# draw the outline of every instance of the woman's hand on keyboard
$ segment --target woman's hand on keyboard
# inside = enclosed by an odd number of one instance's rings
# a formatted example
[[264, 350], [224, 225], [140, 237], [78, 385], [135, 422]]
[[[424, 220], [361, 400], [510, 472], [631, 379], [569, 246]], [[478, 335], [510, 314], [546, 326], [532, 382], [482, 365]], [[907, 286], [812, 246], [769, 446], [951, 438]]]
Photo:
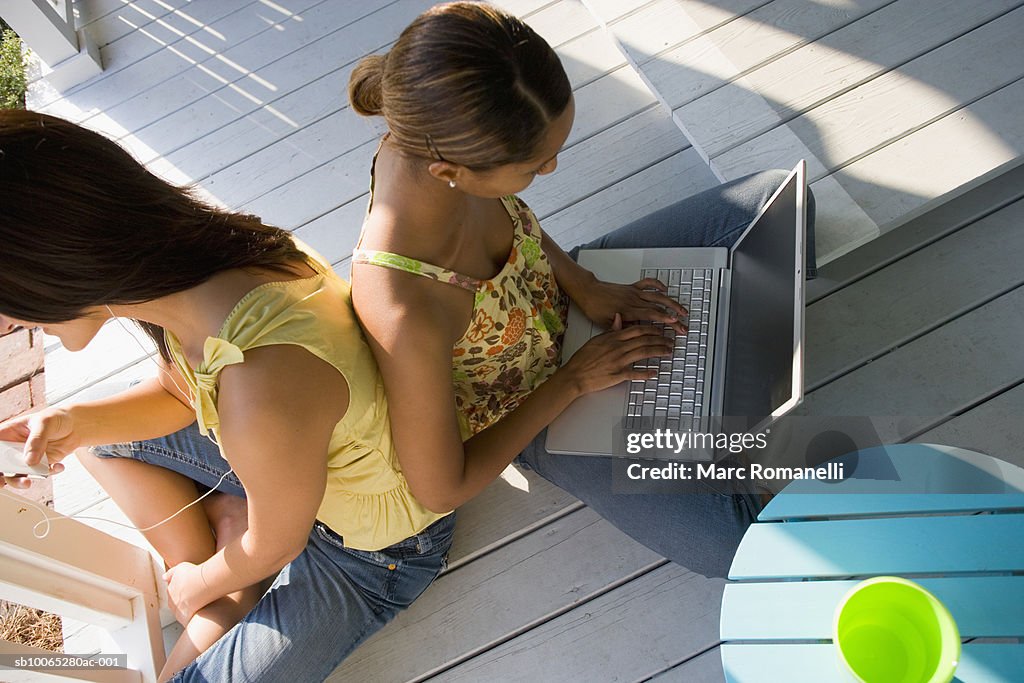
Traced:
[[646, 321], [666, 324], [682, 334], [686, 334], [686, 326], [682, 321], [687, 315], [686, 308], [665, 294], [668, 290], [665, 284], [653, 278], [644, 278], [630, 285], [617, 284], [596, 280], [575, 302], [588, 318], [599, 325], [610, 328], [615, 314], [621, 315], [622, 320], [628, 322]]
[[652, 358], [667, 356], [673, 354], [673, 341], [665, 336], [659, 327], [638, 325], [622, 329], [622, 317], [616, 313], [613, 317], [610, 331], [592, 338], [574, 354], [568, 362], [555, 373], [565, 378], [578, 396], [608, 388], [626, 380], [637, 379], [648, 379], [657, 373], [649, 370], [634, 368], [634, 363]]

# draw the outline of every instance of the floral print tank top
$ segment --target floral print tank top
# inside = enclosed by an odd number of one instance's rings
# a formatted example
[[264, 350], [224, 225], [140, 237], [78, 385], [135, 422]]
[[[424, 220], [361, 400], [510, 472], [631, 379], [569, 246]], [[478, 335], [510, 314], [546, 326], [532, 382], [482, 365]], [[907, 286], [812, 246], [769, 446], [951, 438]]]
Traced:
[[394, 253], [357, 249], [353, 253], [352, 263], [387, 267], [440, 281], [474, 292], [474, 305], [469, 327], [453, 348], [453, 378], [461, 431], [464, 440], [493, 424], [513, 410], [559, 367], [561, 344], [566, 322], [568, 300], [558, 287], [548, 259], [541, 247], [542, 234], [536, 216], [519, 197], [506, 196], [500, 200], [511, 217], [514, 228], [513, 242], [506, 264], [496, 276], [488, 280], [480, 280]]

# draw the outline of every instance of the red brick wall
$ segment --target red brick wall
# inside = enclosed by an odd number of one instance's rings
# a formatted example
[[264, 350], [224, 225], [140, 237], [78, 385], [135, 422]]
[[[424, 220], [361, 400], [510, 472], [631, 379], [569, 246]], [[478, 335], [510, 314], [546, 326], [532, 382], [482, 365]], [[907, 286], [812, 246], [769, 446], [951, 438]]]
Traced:
[[0, 420], [6, 419], [45, 403], [43, 334], [40, 330], [20, 329], [0, 337]]

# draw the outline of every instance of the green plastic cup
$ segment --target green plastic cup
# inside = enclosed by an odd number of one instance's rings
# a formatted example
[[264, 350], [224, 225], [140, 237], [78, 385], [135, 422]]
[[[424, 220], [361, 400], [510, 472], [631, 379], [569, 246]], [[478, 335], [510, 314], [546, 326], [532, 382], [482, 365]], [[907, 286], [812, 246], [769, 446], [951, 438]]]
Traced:
[[858, 683], [950, 683], [960, 658], [961, 646], [958, 628], [949, 611], [935, 596], [916, 583], [897, 577], [877, 577], [860, 582], [845, 595], [836, 608], [833, 627], [833, 638], [843, 667]]

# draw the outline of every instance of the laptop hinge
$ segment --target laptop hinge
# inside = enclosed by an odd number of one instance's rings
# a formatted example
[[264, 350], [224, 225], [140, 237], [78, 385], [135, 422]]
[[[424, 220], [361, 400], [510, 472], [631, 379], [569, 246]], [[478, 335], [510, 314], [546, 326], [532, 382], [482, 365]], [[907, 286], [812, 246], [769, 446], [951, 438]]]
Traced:
[[712, 373], [710, 415], [717, 416], [723, 416], [724, 394], [727, 350], [728, 346], [728, 329], [731, 283], [731, 270], [723, 267], [720, 272], [717, 312], [715, 324], [715, 347], [718, 352], [714, 354]]

